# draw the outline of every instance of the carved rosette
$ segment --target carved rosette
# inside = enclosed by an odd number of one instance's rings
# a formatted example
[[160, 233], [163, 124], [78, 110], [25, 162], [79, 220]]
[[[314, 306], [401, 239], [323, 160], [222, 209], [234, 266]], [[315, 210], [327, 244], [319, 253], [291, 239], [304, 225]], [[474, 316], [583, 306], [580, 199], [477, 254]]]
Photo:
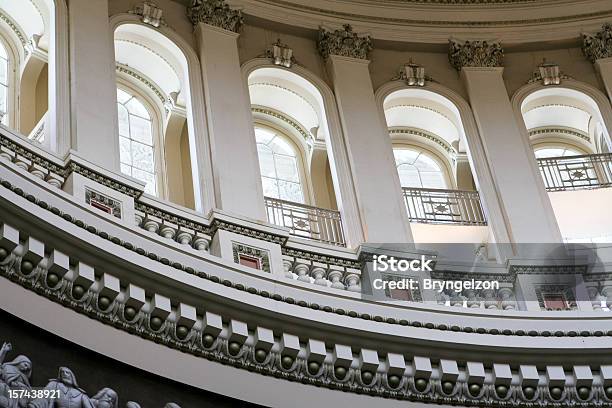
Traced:
[[594, 62], [599, 59], [612, 57], [612, 23], [606, 23], [602, 26], [602, 30], [594, 34], [584, 33], [582, 34], [583, 40], [582, 50], [586, 57], [592, 62]]
[[461, 42], [453, 40], [449, 40], [449, 60], [451, 64], [455, 69], [460, 70], [464, 67], [499, 67], [503, 66], [503, 50], [499, 42], [475, 41], [469, 41]]
[[201, 22], [221, 28], [238, 33], [243, 23], [243, 18], [240, 10], [231, 9], [225, 0], [192, 0], [191, 6], [187, 8], [187, 16], [195, 26]]
[[345, 24], [342, 30], [329, 31], [321, 27], [319, 31], [318, 46], [319, 53], [326, 59], [331, 55], [335, 55], [360, 59], [367, 59], [369, 53], [372, 49], [372, 41], [370, 35], [360, 36], [354, 32], [351, 25]]

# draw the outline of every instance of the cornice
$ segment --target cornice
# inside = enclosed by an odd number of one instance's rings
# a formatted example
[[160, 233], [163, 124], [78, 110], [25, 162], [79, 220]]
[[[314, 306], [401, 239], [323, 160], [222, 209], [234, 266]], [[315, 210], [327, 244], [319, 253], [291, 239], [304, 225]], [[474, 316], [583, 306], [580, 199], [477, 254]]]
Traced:
[[562, 134], [577, 137], [586, 141], [590, 143], [590, 138], [588, 135], [578, 131], [578, 130], [568, 128], [550, 127], [538, 127], [540, 128], [535, 128], [528, 131], [529, 136], [543, 135], [548, 134]]
[[152, 90], [155, 94], [164, 106], [167, 101], [167, 99], [160, 87], [156, 84], [152, 80], [142, 73], [124, 64], [116, 63], [116, 72], [125, 74], [137, 80], [143, 84], [143, 85]]
[[286, 123], [294, 129], [303, 137], [306, 142], [310, 144], [314, 143], [314, 139], [312, 135], [301, 125], [295, 120], [279, 111], [262, 106], [251, 106], [252, 113], [258, 113], [266, 116], [270, 116], [281, 120]]
[[443, 139], [432, 133], [425, 131], [421, 129], [417, 129], [408, 127], [394, 127], [389, 129], [389, 135], [400, 134], [405, 134], [412, 135], [428, 139], [441, 146], [447, 153], [451, 154], [455, 154], [457, 153], [453, 147], [447, 142]]
[[[594, 30], [612, 17], [612, 8], [603, 1], [593, 0], [581, 6], [576, 2], [562, 2], [568, 9], [567, 14], [559, 13], [559, 1], [508, 3], [497, 2], [496, 10], [492, 15], [490, 9], [462, 3], [430, 3], [426, 1], [413, 3], [393, 2], [358, 3], [336, 1], [332, 2], [292, 0], [235, 0], [231, 3], [241, 8], [244, 14], [285, 24], [317, 30], [320, 24], [338, 27], [344, 24], [349, 23], [370, 34], [373, 39], [418, 43], [438, 44], [445, 43], [450, 35], [463, 36], [475, 38], [492, 36], [508, 43], [517, 43], [577, 39], [583, 30]], [[519, 5], [513, 8], [507, 5]]]

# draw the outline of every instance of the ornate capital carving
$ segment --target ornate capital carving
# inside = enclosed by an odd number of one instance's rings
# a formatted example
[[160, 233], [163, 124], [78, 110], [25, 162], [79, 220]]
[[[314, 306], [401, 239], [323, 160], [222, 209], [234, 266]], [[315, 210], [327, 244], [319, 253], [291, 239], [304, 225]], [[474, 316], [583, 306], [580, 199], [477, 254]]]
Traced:
[[499, 42], [475, 41], [471, 41], [459, 42], [455, 40], [449, 40], [449, 60], [451, 64], [455, 69], [460, 70], [464, 67], [498, 67], [503, 66], [503, 50]]
[[602, 30], [593, 34], [583, 33], [583, 42], [582, 49], [584, 54], [591, 62], [595, 62], [596, 60], [605, 58], [612, 57], [612, 23], [606, 23], [602, 26]]
[[238, 32], [243, 24], [243, 18], [240, 10], [232, 10], [224, 0], [192, 0], [191, 5], [187, 10], [187, 15], [193, 24], [195, 25], [201, 22], [218, 27], [222, 28], [229, 31]]
[[141, 21], [147, 24], [157, 28], [161, 26], [166, 24], [163, 18], [163, 11], [155, 2], [151, 1], [146, 1], [141, 4], [136, 6], [132, 11], [129, 11], [129, 13], [138, 15], [141, 17]]
[[369, 51], [373, 49], [370, 35], [360, 36], [354, 32], [351, 25], [345, 24], [342, 30], [329, 31], [321, 27], [319, 31], [318, 46], [318, 50], [325, 60], [331, 55], [335, 55], [361, 59], [367, 59]]

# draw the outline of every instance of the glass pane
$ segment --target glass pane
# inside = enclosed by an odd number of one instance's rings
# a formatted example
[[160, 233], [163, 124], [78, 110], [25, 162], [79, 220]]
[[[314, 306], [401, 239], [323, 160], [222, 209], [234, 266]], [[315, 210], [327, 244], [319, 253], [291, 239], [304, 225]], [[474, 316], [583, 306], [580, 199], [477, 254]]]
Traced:
[[125, 104], [131, 97], [132, 96], [120, 89], [117, 89], [117, 101], [122, 104]]
[[279, 198], [278, 187], [277, 181], [275, 179], [267, 177], [262, 177], [262, 184], [264, 197], [265, 196], [273, 198]]
[[132, 157], [130, 144], [130, 140], [124, 137], [120, 137], [119, 139], [120, 145], [120, 159], [121, 163], [126, 163], [124, 164], [131, 165], [132, 163]]
[[271, 149], [264, 145], [260, 144], [257, 145], [258, 151], [259, 163], [260, 167], [261, 175], [269, 177], [276, 177], [276, 173], [275, 169], [274, 158]]
[[268, 144], [274, 137], [276, 135], [272, 132], [259, 128], [255, 128], [256, 141], [259, 143]]
[[275, 137], [268, 145], [272, 148], [275, 153], [278, 153], [287, 155], [295, 157], [296, 156], [295, 152], [290, 144], [286, 141], [281, 138], [277, 137]]
[[297, 166], [295, 158], [290, 156], [280, 155], [275, 155], [275, 160], [277, 173], [277, 177], [282, 180], [297, 182], [299, 183], [300, 180]]
[[8, 56], [5, 48], [3, 44], [0, 41], [0, 58], [7, 59], [8, 59]]
[[155, 177], [153, 174], [134, 168], [133, 167], [132, 172], [133, 177], [146, 183], [145, 192], [152, 195], [156, 195], [156, 188]]
[[134, 114], [146, 119], [150, 119], [150, 117], [149, 113], [142, 103], [135, 98], [133, 98], [126, 103], [126, 106], [131, 114]]
[[420, 174], [422, 185], [425, 188], [446, 189], [446, 183], [443, 176], [441, 172], [421, 172]]
[[420, 154], [416, 161], [415, 160], [414, 164], [419, 170], [424, 171], [440, 171], [440, 168], [438, 164], [431, 158], [423, 154]]
[[[3, 119], [8, 118], [7, 111], [8, 111], [7, 102], [7, 87], [0, 85], [0, 113], [4, 115]], [[4, 124], [4, 119], [3, 122]]]
[[0, 84], [4, 85], [8, 85], [8, 62], [6, 59], [0, 58]]
[[406, 164], [412, 164], [418, 158], [419, 152], [407, 149], [394, 149], [393, 153], [395, 158], [396, 165], [408, 163]]
[[278, 185], [281, 199], [285, 200], [299, 203], [303, 203], [304, 201], [303, 195], [301, 187], [299, 183], [295, 183], [278, 180]]
[[150, 145], [154, 144], [152, 142], [151, 121], [132, 115], [130, 115], [130, 135], [132, 139]]
[[399, 166], [398, 167], [398, 173], [400, 178], [400, 182], [402, 187], [414, 187], [418, 188], [422, 187], [420, 179], [418, 170], [413, 166], [409, 164], [404, 164]]
[[154, 172], [154, 165], [153, 148], [149, 146], [139, 143], [132, 141], [131, 145], [132, 153], [133, 166], [137, 167], [136, 168], [150, 172]]
[[122, 173], [127, 175], [131, 176], [131, 167], [128, 165], [122, 163], [120, 166], [121, 170]]
[[130, 133], [129, 125], [128, 112], [126, 108], [122, 105], [118, 103], [117, 105], [118, 111], [119, 134], [123, 136], [129, 137]]
[[541, 148], [543, 149], [538, 149], [534, 152], [536, 157], [538, 158], [551, 157], [561, 157], [563, 154], [564, 149], [558, 148]]

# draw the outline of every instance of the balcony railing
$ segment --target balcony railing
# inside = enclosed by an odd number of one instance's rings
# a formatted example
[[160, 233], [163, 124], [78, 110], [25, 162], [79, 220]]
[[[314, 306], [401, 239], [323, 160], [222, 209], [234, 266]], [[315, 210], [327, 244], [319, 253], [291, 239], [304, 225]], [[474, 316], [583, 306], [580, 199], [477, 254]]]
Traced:
[[558, 191], [584, 189], [588, 189], [612, 186], [612, 153], [543, 158], [537, 160], [547, 191]]
[[270, 223], [289, 228], [291, 234], [295, 236], [314, 240], [338, 246], [345, 246], [346, 244], [342, 227], [341, 216], [338, 211], [320, 208], [283, 200], [267, 197], [265, 197], [265, 202], [268, 219]]
[[486, 219], [480, 201], [478, 191], [449, 190], [439, 189], [411, 188], [403, 187], [403, 195], [409, 217], [411, 222], [424, 223], [430, 223], [470, 225], [487, 225]]

